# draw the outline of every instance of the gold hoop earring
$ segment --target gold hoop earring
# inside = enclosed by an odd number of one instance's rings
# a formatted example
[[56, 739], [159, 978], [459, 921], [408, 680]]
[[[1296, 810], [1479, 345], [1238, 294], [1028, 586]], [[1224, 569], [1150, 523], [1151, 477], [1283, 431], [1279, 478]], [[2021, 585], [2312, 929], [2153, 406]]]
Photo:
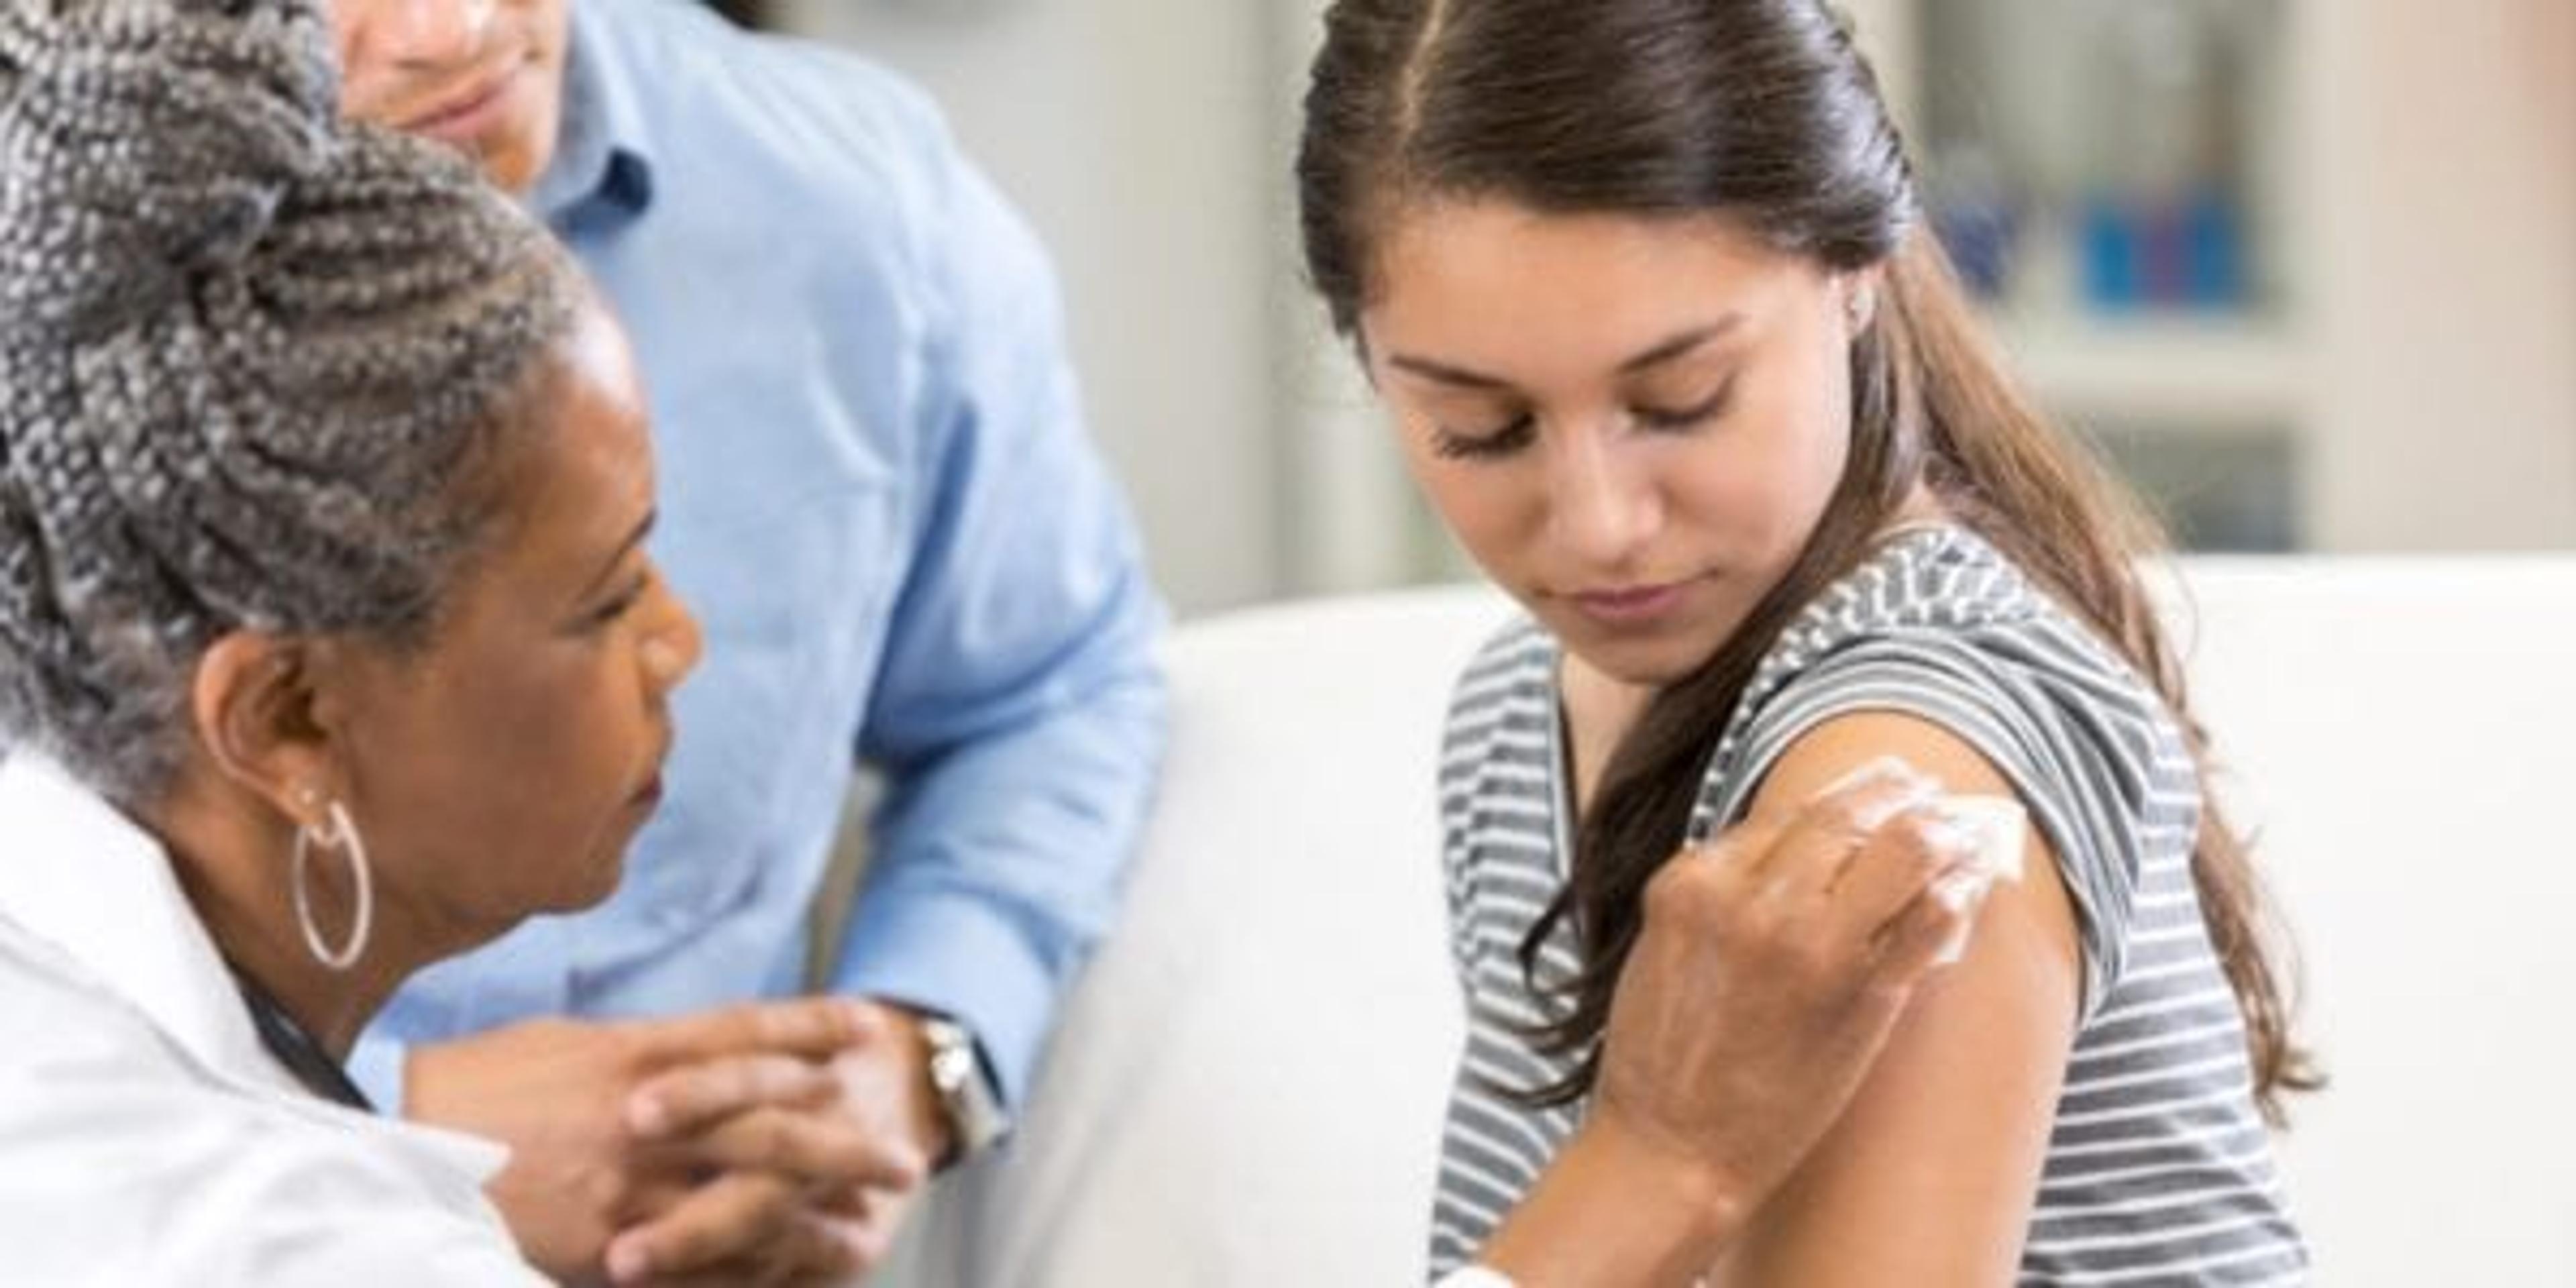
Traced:
[[[367, 946], [372, 926], [372, 885], [370, 865], [363, 839], [346, 809], [336, 800], [328, 805], [326, 827], [320, 830], [308, 824], [299, 825], [293, 842], [291, 868], [291, 893], [300, 929], [309, 951], [318, 962], [334, 971], [346, 971], [357, 962]], [[315, 917], [307, 879], [311, 851], [316, 847], [344, 854], [353, 880], [355, 907], [347, 941], [335, 948], [326, 942]]]

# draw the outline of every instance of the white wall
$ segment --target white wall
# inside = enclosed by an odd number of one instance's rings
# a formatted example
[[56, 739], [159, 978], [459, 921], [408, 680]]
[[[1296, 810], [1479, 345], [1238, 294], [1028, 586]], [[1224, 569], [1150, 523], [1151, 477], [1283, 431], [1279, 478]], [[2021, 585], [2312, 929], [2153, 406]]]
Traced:
[[1137, 503], [1159, 582], [1184, 613], [1266, 598], [1281, 580], [1273, 306], [1288, 241], [1273, 225], [1285, 176], [1274, 156], [1276, 104], [1261, 6], [1225, 0], [791, 0], [783, 15], [788, 28], [845, 44], [910, 74], [943, 103], [962, 142], [1027, 215], [1056, 256], [1094, 432]]
[[[1307, 593], [1347, 592], [1466, 574], [1467, 564], [1437, 527], [1406, 474], [1386, 420], [1349, 347], [1331, 334], [1324, 307], [1301, 287], [1284, 295], [1280, 305], [1286, 456], [1291, 463], [1287, 563], [1289, 589]], [[1283, 159], [1293, 157], [1308, 69], [1321, 41], [1326, 0], [1271, 0], [1273, 82], [1278, 86], [1274, 127]], [[1281, 211], [1283, 238], [1296, 236], [1292, 204]]]
[[2316, 344], [2313, 386], [2318, 427], [2319, 544], [2336, 550], [2576, 548], [2576, 5], [2567, 0], [2480, 0], [2458, 4], [2306, 0], [2297, 19], [2306, 66], [2302, 207]]

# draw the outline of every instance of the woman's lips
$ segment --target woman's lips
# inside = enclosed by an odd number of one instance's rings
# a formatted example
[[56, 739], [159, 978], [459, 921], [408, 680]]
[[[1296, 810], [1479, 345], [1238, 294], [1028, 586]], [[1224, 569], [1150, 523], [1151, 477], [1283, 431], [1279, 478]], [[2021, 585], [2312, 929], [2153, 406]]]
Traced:
[[664, 797], [667, 766], [672, 747], [672, 739], [665, 734], [648, 764], [651, 770], [650, 776], [631, 798], [633, 804], [649, 810], [658, 806]]

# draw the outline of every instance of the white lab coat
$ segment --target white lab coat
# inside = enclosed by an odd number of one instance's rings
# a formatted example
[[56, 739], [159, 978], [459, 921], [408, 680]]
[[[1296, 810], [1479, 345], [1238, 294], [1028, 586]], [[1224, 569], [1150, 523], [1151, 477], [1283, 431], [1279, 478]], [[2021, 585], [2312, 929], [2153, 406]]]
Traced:
[[307, 1093], [261, 1045], [242, 998], [156, 840], [48, 762], [24, 752], [0, 763], [0, 1283], [63, 1286], [253, 1285], [400, 1288], [540, 1284], [480, 1188], [507, 1156], [496, 1144], [345, 1109]]

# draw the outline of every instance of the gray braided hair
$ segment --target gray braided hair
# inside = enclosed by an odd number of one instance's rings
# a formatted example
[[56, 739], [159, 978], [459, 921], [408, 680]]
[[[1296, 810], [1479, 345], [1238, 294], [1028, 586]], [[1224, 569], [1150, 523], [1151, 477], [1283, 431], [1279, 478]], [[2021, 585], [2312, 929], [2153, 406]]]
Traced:
[[414, 141], [339, 122], [328, 26], [316, 0], [0, 0], [0, 743], [45, 751], [108, 795], [138, 803], [167, 788], [184, 754], [186, 695], [197, 658], [228, 630], [347, 634], [416, 643], [487, 523], [491, 489], [471, 482], [524, 403], [550, 346], [569, 329], [581, 282], [559, 246], [461, 160]]

